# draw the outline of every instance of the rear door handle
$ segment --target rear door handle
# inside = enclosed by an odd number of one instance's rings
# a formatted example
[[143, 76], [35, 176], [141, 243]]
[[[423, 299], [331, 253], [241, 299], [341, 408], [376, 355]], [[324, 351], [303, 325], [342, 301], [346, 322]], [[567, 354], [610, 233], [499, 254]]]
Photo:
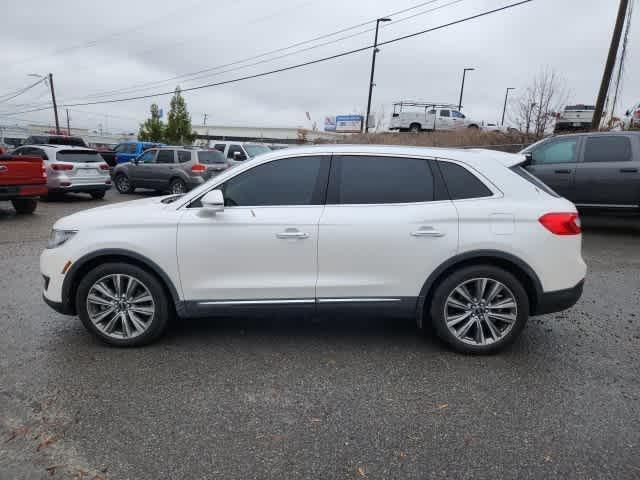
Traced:
[[302, 232], [296, 229], [287, 229], [284, 231], [276, 234], [276, 237], [280, 239], [305, 239], [309, 237], [309, 233]]
[[638, 171], [638, 169], [636, 168], [621, 168], [619, 171], [622, 173], [637, 173]]
[[570, 174], [571, 172], [571, 170], [567, 169], [558, 169], [554, 170], [554, 173], [563, 174]]
[[426, 227], [420, 227], [417, 231], [411, 232], [411, 236], [420, 237], [443, 237], [445, 234], [442, 232], [433, 228], [433, 227], [428, 226]]

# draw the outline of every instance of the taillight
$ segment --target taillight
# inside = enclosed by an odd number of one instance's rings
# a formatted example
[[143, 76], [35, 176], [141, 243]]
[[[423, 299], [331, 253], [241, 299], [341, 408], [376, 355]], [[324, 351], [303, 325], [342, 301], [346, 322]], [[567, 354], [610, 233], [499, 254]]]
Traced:
[[191, 171], [195, 173], [201, 173], [206, 171], [207, 169], [207, 167], [205, 165], [201, 164], [195, 164], [191, 167]]
[[44, 163], [45, 162], [41, 163], [41, 169], [42, 177], [47, 178], [46, 167]]
[[72, 165], [57, 163], [53, 163], [49, 166], [55, 171], [68, 171], [73, 169]]
[[104, 163], [100, 163], [102, 164], [99, 164], [99, 168], [104, 171], [105, 171], [109, 170], [109, 168], [108, 164]]
[[554, 234], [559, 235], [575, 235], [581, 233], [581, 222], [578, 214], [574, 212], [563, 212], [559, 213], [547, 213], [539, 218], [539, 222], [548, 230]]

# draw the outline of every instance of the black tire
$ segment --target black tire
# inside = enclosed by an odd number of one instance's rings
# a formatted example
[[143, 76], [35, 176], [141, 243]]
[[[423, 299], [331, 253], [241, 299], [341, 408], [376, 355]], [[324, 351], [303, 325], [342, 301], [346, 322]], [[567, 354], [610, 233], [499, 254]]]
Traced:
[[470, 125], [469, 124], [468, 128], [474, 130], [479, 130], [479, 126], [474, 124]]
[[118, 173], [115, 178], [114, 181], [116, 188], [120, 193], [125, 194], [129, 194], [134, 192], [135, 188], [131, 181], [127, 175], [123, 173]]
[[14, 208], [17, 214], [32, 214], [36, 210], [37, 204], [37, 200], [30, 198], [26, 198], [22, 199], [13, 199], [12, 202]]
[[101, 191], [97, 192], [92, 192], [90, 193], [91, 197], [95, 200], [103, 199], [105, 197], [106, 191]]
[[421, 125], [418, 123], [412, 123], [409, 128], [409, 131], [415, 133], [417, 133], [421, 131]]
[[171, 180], [169, 187], [169, 192], [172, 194], [180, 194], [185, 193], [187, 192], [187, 188], [186, 183], [182, 180], [178, 178]]
[[[79, 317], [86, 329], [103, 342], [113, 346], [122, 347], [134, 347], [148, 344], [159, 338], [166, 329], [172, 309], [169, 303], [168, 295], [163, 286], [156, 276], [137, 266], [126, 263], [107, 263], [97, 267], [90, 271], [81, 279], [76, 292], [76, 307]], [[90, 319], [87, 303], [87, 295], [96, 282], [112, 274], [126, 275], [135, 279], [147, 289], [153, 300], [154, 311], [148, 322], [146, 329], [138, 335], [128, 338], [116, 338], [101, 331]]]
[[[502, 269], [489, 265], [476, 265], [474, 266], [464, 267], [451, 273], [438, 284], [431, 298], [431, 304], [425, 307], [425, 311], [429, 313], [430, 318], [437, 335], [446, 343], [455, 350], [462, 353], [479, 354], [489, 354], [497, 352], [510, 344], [518, 337], [525, 325], [529, 315], [529, 301], [527, 293], [521, 283], [510, 273]], [[508, 329], [502, 330], [503, 334], [499, 339], [487, 344], [467, 343], [456, 336], [447, 325], [445, 309], [447, 300], [456, 288], [465, 282], [478, 278], [485, 278], [501, 284], [506, 288], [505, 295], [511, 295], [515, 301], [516, 308], [515, 321], [508, 328], [508, 324], [504, 324]], [[477, 329], [479, 324], [483, 332], [487, 332], [486, 337], [492, 336], [486, 318], [484, 323], [474, 323], [472, 328]], [[500, 331], [500, 326], [496, 327], [496, 323], [491, 321], [492, 326]], [[430, 319], [424, 319], [425, 323]]]

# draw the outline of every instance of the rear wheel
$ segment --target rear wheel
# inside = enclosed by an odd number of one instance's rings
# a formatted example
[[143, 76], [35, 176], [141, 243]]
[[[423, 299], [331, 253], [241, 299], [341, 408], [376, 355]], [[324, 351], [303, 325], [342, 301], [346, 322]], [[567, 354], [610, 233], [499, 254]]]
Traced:
[[92, 192], [90, 193], [91, 197], [95, 200], [103, 199], [105, 196], [106, 192], [104, 191], [99, 191], [97, 192]]
[[468, 128], [474, 130], [478, 130], [479, 128], [479, 126], [474, 124], [470, 124]]
[[480, 265], [463, 268], [453, 272], [440, 283], [434, 292], [430, 308], [431, 321], [439, 337], [457, 351], [465, 353], [486, 354], [495, 352], [505, 347], [516, 339], [524, 327], [528, 318], [529, 308], [528, 296], [520, 282], [511, 273], [489, 265]]
[[18, 214], [32, 214], [36, 210], [37, 204], [37, 199], [26, 198], [24, 199], [13, 199], [12, 204], [14, 208]]
[[171, 310], [163, 286], [155, 276], [136, 266], [125, 263], [109, 263], [97, 267], [84, 276], [78, 287], [76, 297], [76, 307], [81, 321], [88, 330], [101, 340], [111, 345], [123, 347], [137, 346], [149, 343], [158, 338], [165, 330]]
[[121, 173], [116, 176], [115, 180], [115, 184], [118, 191], [123, 194], [127, 194], [132, 193], [135, 189], [128, 176], [122, 173]]
[[183, 180], [179, 179], [175, 179], [170, 182], [169, 190], [171, 194], [181, 194], [186, 193], [187, 189], [186, 184]]
[[409, 128], [409, 131], [415, 133], [420, 132], [421, 130], [421, 125], [417, 123], [412, 123]]

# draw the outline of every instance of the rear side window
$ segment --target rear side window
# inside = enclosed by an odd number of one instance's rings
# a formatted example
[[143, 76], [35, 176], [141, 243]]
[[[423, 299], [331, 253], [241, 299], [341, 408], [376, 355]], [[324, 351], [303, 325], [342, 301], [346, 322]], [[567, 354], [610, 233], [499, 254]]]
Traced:
[[227, 162], [224, 156], [220, 151], [216, 150], [210, 150], [206, 151], [198, 151], [197, 154], [199, 163], [208, 164], [223, 164]]
[[440, 116], [443, 117], [450, 117], [450, 111], [448, 110], [440, 110]]
[[492, 193], [475, 175], [465, 168], [455, 163], [439, 161], [438, 163], [451, 198], [453, 200], [487, 197], [492, 196]]
[[181, 163], [185, 163], [191, 161], [191, 152], [182, 150], [177, 152], [178, 156], [178, 162]]
[[56, 153], [56, 159], [61, 162], [85, 163], [102, 162], [103, 160], [99, 153], [94, 151], [72, 150], [61, 150]]
[[397, 157], [369, 156], [334, 156], [328, 203], [339, 204], [381, 204], [410, 203], [432, 201], [434, 197], [434, 180], [428, 161], [424, 159]]
[[587, 139], [584, 156], [584, 162], [592, 163], [599, 162], [608, 162], [631, 161], [631, 147], [630, 138], [623, 136], [594, 136]]
[[172, 150], [159, 150], [156, 159], [156, 163], [161, 164], [171, 164], [175, 163], [174, 155], [174, 151]]

